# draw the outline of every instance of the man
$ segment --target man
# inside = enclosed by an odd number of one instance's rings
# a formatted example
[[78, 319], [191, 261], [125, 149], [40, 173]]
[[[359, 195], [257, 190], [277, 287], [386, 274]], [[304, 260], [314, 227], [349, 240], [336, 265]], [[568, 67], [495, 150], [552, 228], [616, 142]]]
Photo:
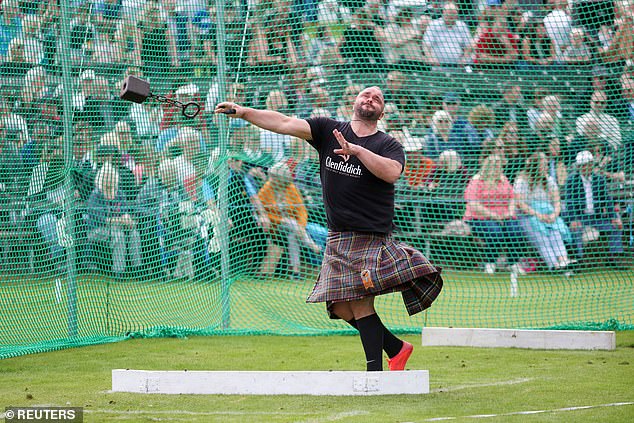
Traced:
[[548, 35], [555, 46], [556, 58], [557, 61], [562, 61], [565, 48], [569, 45], [569, 37], [572, 27], [572, 19], [568, 10], [568, 4], [567, 0], [551, 0], [550, 3], [554, 9], [544, 17], [543, 21]]
[[326, 302], [331, 318], [342, 318], [359, 331], [366, 358], [368, 371], [379, 371], [383, 369], [381, 361], [382, 349], [386, 350], [390, 370], [403, 370], [413, 349], [412, 345], [397, 338], [383, 325], [374, 308], [374, 296], [401, 290], [409, 315], [414, 314], [429, 307], [442, 288], [440, 270], [432, 265], [421, 253], [402, 243], [394, 241], [391, 235], [394, 216], [394, 185], [403, 171], [405, 158], [402, 146], [391, 137], [377, 130], [377, 122], [384, 115], [384, 99], [382, 91], [377, 87], [369, 87], [360, 92], [353, 105], [353, 116], [351, 122], [341, 122], [326, 118], [302, 120], [286, 116], [274, 111], [251, 109], [227, 102], [216, 105], [215, 113], [236, 112], [228, 116], [241, 118], [265, 129], [305, 139], [319, 152], [322, 185], [329, 232], [321, 274], [307, 302]]
[[586, 125], [588, 120], [593, 117], [598, 121], [600, 128], [600, 137], [611, 146], [612, 150], [618, 150], [622, 143], [620, 126], [618, 120], [614, 117], [604, 112], [608, 99], [605, 91], [601, 90], [593, 93], [591, 98], [590, 105], [591, 110], [587, 113], [577, 118], [576, 123], [576, 130], [579, 135], [584, 134]]
[[459, 154], [463, 161], [463, 165], [470, 171], [475, 173], [479, 167], [478, 161], [481, 141], [476, 129], [461, 112], [460, 96], [457, 93], [450, 92], [443, 94], [442, 103], [443, 110], [448, 113], [451, 118], [452, 124], [449, 139], [449, 143]]
[[436, 19], [430, 23], [424, 35], [422, 46], [424, 55], [433, 66], [455, 67], [456, 66], [469, 64], [471, 60], [470, 56], [472, 49], [472, 40], [468, 26], [462, 21], [458, 20], [458, 9], [455, 3], [451, 2], [446, 2], [443, 8], [442, 18]]
[[576, 155], [577, 171], [571, 174], [566, 183], [565, 190], [566, 218], [576, 244], [579, 259], [583, 258], [584, 252], [583, 245], [593, 227], [597, 231], [608, 233], [611, 264], [622, 267], [621, 257], [623, 253], [622, 236], [623, 225], [619, 216], [615, 210], [615, 205], [608, 192], [606, 178], [594, 172], [594, 157], [590, 151], [584, 150]]
[[496, 122], [500, 130], [508, 121], [516, 122], [522, 138], [527, 138], [529, 134], [529, 128], [527, 112], [527, 108], [524, 102], [520, 85], [514, 82], [505, 83], [502, 93], [502, 100], [492, 105], [496, 116]]

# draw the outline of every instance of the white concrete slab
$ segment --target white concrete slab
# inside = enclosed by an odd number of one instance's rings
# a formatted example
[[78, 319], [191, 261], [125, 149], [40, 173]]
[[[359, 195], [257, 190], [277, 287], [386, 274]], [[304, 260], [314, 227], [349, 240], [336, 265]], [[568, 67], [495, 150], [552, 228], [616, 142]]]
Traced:
[[311, 395], [358, 396], [403, 394], [429, 394], [429, 374], [428, 370], [370, 372], [358, 371], [157, 371], [112, 369], [112, 391], [119, 392], [173, 394], [282, 395]]
[[540, 349], [598, 350], [614, 350], [616, 346], [615, 332], [607, 331], [544, 330], [489, 329], [472, 328], [425, 327], [422, 331], [422, 346], [455, 346], [478, 347], [494, 347]]

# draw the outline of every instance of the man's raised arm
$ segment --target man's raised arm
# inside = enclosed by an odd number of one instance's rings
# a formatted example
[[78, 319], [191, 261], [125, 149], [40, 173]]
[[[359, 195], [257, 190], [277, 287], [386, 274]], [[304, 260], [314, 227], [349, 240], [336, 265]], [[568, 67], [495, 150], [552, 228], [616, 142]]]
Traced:
[[223, 113], [230, 117], [243, 119], [260, 128], [281, 134], [289, 135], [306, 140], [312, 139], [310, 127], [306, 120], [290, 117], [275, 111], [254, 109], [247, 107], [243, 107], [231, 102], [221, 102], [216, 107], [213, 113]]

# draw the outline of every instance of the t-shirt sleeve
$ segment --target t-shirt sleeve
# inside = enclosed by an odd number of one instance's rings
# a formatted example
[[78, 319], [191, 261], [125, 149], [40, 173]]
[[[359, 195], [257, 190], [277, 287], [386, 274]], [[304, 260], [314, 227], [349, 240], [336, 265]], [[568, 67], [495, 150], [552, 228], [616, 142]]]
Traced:
[[390, 138], [390, 141], [385, 143], [385, 147], [381, 150], [380, 155], [397, 161], [403, 166], [401, 172], [405, 171], [404, 170], [405, 164], [405, 154], [404, 150], [402, 146], [399, 142], [392, 138]]
[[306, 141], [318, 150], [320, 150], [322, 144], [326, 136], [329, 131], [331, 132], [334, 125], [332, 120], [324, 117], [319, 117], [315, 118], [311, 118], [307, 119], [309, 125], [311, 130], [312, 139]]

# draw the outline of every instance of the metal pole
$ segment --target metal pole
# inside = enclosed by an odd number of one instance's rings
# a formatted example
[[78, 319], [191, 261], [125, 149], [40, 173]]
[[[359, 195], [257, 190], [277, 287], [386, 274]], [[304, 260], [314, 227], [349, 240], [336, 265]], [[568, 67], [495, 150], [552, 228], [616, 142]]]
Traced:
[[[74, 164], [73, 159], [72, 96], [74, 86], [69, 61], [71, 56], [68, 47], [70, 43], [70, 15], [69, 4], [71, 0], [61, 0], [60, 5], [60, 19], [61, 31], [60, 55], [62, 63], [63, 109], [63, 118], [64, 136], [63, 151], [66, 170], [71, 169]], [[66, 172], [64, 184], [65, 188], [64, 215], [67, 221], [67, 229], [72, 241], [66, 248], [67, 258], [67, 268], [68, 326], [68, 337], [73, 338], [78, 336], [77, 304], [76, 256], [75, 243], [75, 207], [74, 190], [71, 172]]]
[[[224, 225], [214, 228], [215, 236], [219, 236], [221, 251], [221, 302], [222, 318], [221, 327], [225, 329], [230, 327], [231, 322], [230, 289], [232, 277], [230, 267], [229, 240], [228, 225]], [[221, 162], [217, 169], [219, 173], [218, 204], [220, 215], [220, 222], [228, 222], [228, 185], [229, 171], [227, 159], [228, 129], [227, 119], [221, 118], [219, 122], [219, 146]], [[216, 0], [216, 29], [217, 51], [217, 77], [219, 92], [222, 96], [227, 93], [226, 82], [225, 21], [225, 0]]]

